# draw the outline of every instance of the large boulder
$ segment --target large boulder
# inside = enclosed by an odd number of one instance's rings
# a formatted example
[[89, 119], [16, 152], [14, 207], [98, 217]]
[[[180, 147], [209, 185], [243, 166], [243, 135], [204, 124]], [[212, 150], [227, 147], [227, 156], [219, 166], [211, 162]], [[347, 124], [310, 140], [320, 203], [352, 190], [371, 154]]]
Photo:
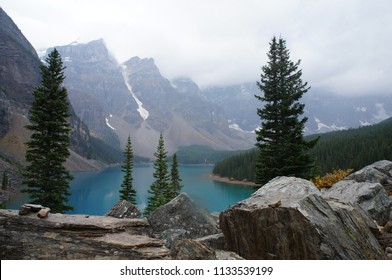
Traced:
[[106, 216], [123, 219], [124, 218], [139, 218], [141, 217], [141, 213], [139, 209], [133, 204], [128, 201], [124, 200], [121, 200], [110, 209], [108, 213], [106, 213]]
[[343, 202], [358, 203], [368, 214], [368, 215], [380, 225], [383, 226], [389, 221], [392, 209], [392, 201], [389, 197], [384, 188], [380, 183], [364, 182], [360, 182], [352, 180], [344, 180], [335, 184], [322, 195], [326, 198], [333, 198]]
[[371, 221], [360, 207], [349, 203], [344, 203], [334, 200], [328, 201], [323, 198], [316, 187], [309, 181], [292, 177], [279, 177], [272, 180], [261, 188], [249, 198], [234, 205], [220, 214], [220, 226], [225, 236], [228, 250], [235, 252], [246, 259], [385, 259], [385, 255], [369, 227]]
[[216, 234], [220, 232], [215, 221], [213, 219], [205, 209], [201, 208], [191, 199], [184, 193], [181, 194], [168, 203], [154, 210], [148, 218], [148, 220], [155, 233], [163, 233], [174, 232], [177, 236], [180, 229], [182, 238], [196, 238], [209, 235]]
[[383, 185], [383, 186], [392, 184], [392, 162], [387, 160], [381, 160], [365, 167], [358, 171], [347, 176], [345, 180], [353, 180], [359, 182], [379, 183]]

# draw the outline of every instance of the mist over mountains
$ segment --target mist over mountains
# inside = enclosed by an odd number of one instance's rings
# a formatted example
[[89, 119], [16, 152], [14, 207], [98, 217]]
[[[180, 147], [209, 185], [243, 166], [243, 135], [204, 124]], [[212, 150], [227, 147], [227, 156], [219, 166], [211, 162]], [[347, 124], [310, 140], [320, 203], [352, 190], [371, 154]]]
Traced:
[[[136, 151], [145, 156], [152, 156], [160, 131], [164, 134], [169, 151], [174, 152], [178, 147], [196, 144], [207, 145], [217, 149], [244, 149], [254, 146], [254, 130], [259, 127], [260, 121], [255, 110], [262, 105], [253, 96], [260, 93], [255, 82], [229, 86], [215, 86], [201, 90], [198, 85], [189, 78], [183, 77], [170, 81], [162, 76], [157, 66], [152, 58], [133, 57], [119, 65], [107, 49], [103, 40], [99, 39], [85, 44], [73, 44], [57, 47], [63, 57], [66, 67], [66, 86], [69, 90], [70, 99], [77, 113], [93, 132], [106, 141], [114, 145], [124, 145], [127, 135], [132, 136]], [[391, 116], [392, 101], [387, 95], [355, 96], [346, 97], [311, 89], [304, 97], [305, 114], [308, 118], [305, 134], [309, 134], [348, 129], [377, 123]]]
[[[122, 63], [118, 63], [112, 56], [103, 39], [83, 44], [76, 42], [63, 46], [56, 46], [64, 61], [66, 78], [64, 85], [68, 90], [69, 99], [76, 117], [73, 125], [73, 149], [80, 157], [91, 157], [91, 137], [120, 150], [124, 147], [127, 136], [131, 135], [135, 154], [152, 158], [156, 148], [160, 132], [164, 134], [165, 146], [171, 154], [181, 147], [192, 145], [205, 145], [218, 150], [234, 150], [253, 148], [255, 141], [254, 130], [260, 126], [260, 120], [255, 110], [263, 105], [253, 97], [261, 94], [255, 82], [226, 86], [213, 86], [202, 89], [189, 77], [181, 77], [170, 81], [162, 75], [153, 58], [142, 58], [135, 56]], [[25, 149], [24, 144], [28, 136], [23, 128], [27, 121], [27, 112], [32, 100], [32, 90], [39, 82], [39, 64], [52, 49], [39, 51], [39, 59], [31, 45], [8, 16], [1, 9], [0, 44], [1, 49], [0, 82], [0, 134], [1, 152], [23, 160], [16, 150]], [[385, 93], [346, 97], [312, 88], [303, 98], [305, 105], [305, 114], [308, 118], [305, 134], [309, 134], [353, 128], [376, 123], [388, 118], [392, 115], [392, 100]]]
[[[61, 54], [66, 67], [65, 71], [66, 79], [64, 83], [68, 90], [70, 100], [77, 114], [88, 126], [93, 134], [109, 143], [120, 147], [124, 145], [129, 134], [131, 136], [135, 154], [152, 157], [155, 150], [160, 132], [164, 135], [166, 146], [169, 152], [174, 152], [178, 147], [194, 144], [207, 145], [217, 149], [229, 150], [238, 149], [246, 149], [252, 146], [254, 142], [253, 134], [230, 129], [224, 110], [219, 106], [211, 102], [204, 96], [199, 88], [192, 80], [185, 78], [178, 79], [171, 81], [162, 76], [153, 59], [134, 57], [119, 65], [107, 49], [103, 40], [101, 39], [84, 44], [73, 44], [55, 47]], [[52, 50], [50, 48], [44, 55]]]
[[[392, 100], [388, 93], [354, 96], [343, 96], [317, 89], [312, 89], [303, 96], [302, 101], [305, 105], [305, 116], [309, 118], [305, 128], [305, 134], [311, 134], [342, 130], [375, 124], [392, 116]], [[260, 95], [260, 91], [255, 83], [247, 83], [230, 86], [210, 87], [202, 91], [203, 95], [212, 102], [222, 107], [225, 111], [229, 119], [229, 126], [235, 129], [247, 131], [252, 131], [260, 125], [260, 120], [255, 110], [262, 105], [254, 98], [255, 94]]]

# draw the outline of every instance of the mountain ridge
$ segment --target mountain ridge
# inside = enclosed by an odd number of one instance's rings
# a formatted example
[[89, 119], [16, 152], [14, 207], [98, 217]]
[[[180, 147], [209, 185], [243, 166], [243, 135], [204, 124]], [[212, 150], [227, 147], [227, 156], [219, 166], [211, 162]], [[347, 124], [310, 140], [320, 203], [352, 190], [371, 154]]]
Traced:
[[[26, 164], [25, 159], [25, 154], [27, 147], [25, 143], [29, 140], [31, 132], [24, 127], [29, 123], [28, 116], [28, 112], [33, 100], [33, 90], [40, 84], [41, 76], [40, 68], [41, 62], [35, 50], [10, 17], [0, 7], [0, 108], [0, 153], [7, 158], [23, 165]], [[94, 154], [90, 142], [90, 133], [88, 127], [77, 117], [71, 105], [70, 108], [71, 143], [70, 148], [72, 151], [70, 159], [74, 164], [67, 166], [72, 170], [95, 170], [99, 169], [95, 162], [88, 159]], [[78, 168], [78, 162], [81, 164]]]
[[142, 58], [135, 56], [120, 64], [112, 57], [103, 40], [101, 39], [82, 44], [74, 44], [56, 47], [64, 59], [66, 80], [65, 85], [69, 91], [70, 100], [80, 118], [86, 123], [94, 135], [119, 148], [124, 146], [128, 135], [131, 135], [134, 152], [139, 155], [153, 157], [160, 133], [164, 135], [166, 148], [172, 153], [180, 146], [196, 144], [208, 145], [220, 149], [237, 149], [249, 147], [253, 145], [252, 135], [248, 140], [246, 134], [232, 130], [228, 127], [225, 112], [218, 106], [206, 100], [197, 85], [189, 79], [176, 86], [177, 81], [170, 81], [162, 76], [153, 58]]

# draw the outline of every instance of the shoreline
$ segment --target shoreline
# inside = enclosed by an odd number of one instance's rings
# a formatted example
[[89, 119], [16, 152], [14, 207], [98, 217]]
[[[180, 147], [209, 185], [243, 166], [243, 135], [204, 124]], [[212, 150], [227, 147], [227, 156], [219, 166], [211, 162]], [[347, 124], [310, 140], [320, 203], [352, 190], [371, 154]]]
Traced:
[[231, 180], [230, 178], [226, 177], [221, 177], [221, 176], [210, 173], [209, 172], [208, 176], [211, 180], [224, 183], [237, 185], [241, 185], [251, 187], [257, 187], [257, 184], [253, 182], [244, 181], [236, 180]]

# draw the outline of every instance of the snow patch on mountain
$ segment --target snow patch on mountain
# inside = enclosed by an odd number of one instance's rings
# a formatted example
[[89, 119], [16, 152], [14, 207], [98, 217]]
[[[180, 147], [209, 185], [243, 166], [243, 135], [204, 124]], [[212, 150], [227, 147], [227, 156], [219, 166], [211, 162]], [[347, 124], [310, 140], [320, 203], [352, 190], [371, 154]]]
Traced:
[[229, 128], [239, 131], [244, 132], [244, 130], [239, 127], [241, 126], [237, 125], [239, 124], [233, 123], [229, 125]]
[[315, 122], [316, 122], [318, 127], [317, 130], [320, 131], [324, 129], [324, 128], [326, 129], [330, 129], [330, 127], [320, 121], [318, 118], [314, 117]]
[[255, 131], [256, 129], [252, 131], [248, 131], [244, 130], [236, 123], [232, 122], [230, 120], [228, 121], [232, 123], [229, 124], [229, 128], [235, 130], [246, 133], [255, 133]]
[[355, 111], [358, 112], [366, 112], [367, 110], [367, 108], [365, 107], [355, 107]]
[[323, 123], [316, 117], [314, 117], [315, 122], [316, 122], [318, 127], [317, 130], [320, 131], [330, 131], [345, 130], [348, 128], [343, 126], [338, 126], [334, 123], [330, 126], [327, 125]]
[[131, 86], [128, 82], [126, 72], [126, 67], [124, 64], [122, 67], [122, 73], [125, 84], [138, 106], [138, 108], [137, 110], [142, 118], [144, 119], [142, 120], [147, 120], [148, 116], [149, 118], [149, 114], [148, 110], [143, 107], [143, 104], [137, 97], [134, 93]]
[[113, 130], [116, 130], [109, 122], [108, 118], [105, 118], [106, 124], [107, 126]]
[[360, 125], [362, 126], [366, 126], [373, 125], [367, 121], [361, 121], [360, 119]]

